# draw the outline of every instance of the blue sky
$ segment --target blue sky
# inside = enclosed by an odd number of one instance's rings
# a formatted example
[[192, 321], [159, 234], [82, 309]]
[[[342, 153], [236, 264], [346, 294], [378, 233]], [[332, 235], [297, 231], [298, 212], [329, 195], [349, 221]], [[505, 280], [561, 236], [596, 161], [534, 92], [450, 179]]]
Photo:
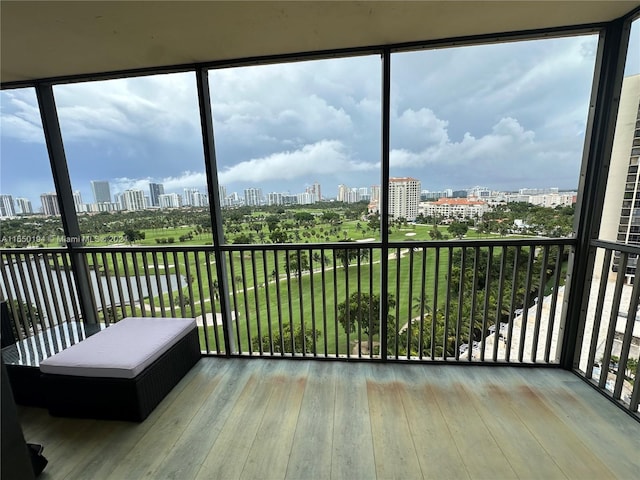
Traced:
[[[413, 176], [421, 180], [423, 189], [466, 188], [479, 185], [506, 190], [528, 187], [576, 188], [578, 178], [597, 41], [594, 35], [394, 54], [392, 58], [391, 149], [391, 176]], [[215, 70], [209, 72], [220, 183], [231, 192], [254, 186], [269, 191], [299, 193], [315, 181], [320, 181], [324, 196], [335, 196], [339, 184], [360, 187], [380, 184], [381, 131], [381, 59], [377, 56], [360, 57]], [[90, 180], [110, 180], [112, 194], [131, 187], [147, 190], [149, 181], [164, 183], [166, 191], [180, 193], [187, 187], [206, 191], [194, 73], [187, 73], [55, 86], [54, 90], [73, 189], [81, 191], [84, 202], [93, 202]], [[0, 92], [0, 192], [30, 199], [37, 210], [41, 193], [54, 190], [34, 92], [30, 88]], [[640, 27], [634, 22], [626, 75], [640, 73]]]

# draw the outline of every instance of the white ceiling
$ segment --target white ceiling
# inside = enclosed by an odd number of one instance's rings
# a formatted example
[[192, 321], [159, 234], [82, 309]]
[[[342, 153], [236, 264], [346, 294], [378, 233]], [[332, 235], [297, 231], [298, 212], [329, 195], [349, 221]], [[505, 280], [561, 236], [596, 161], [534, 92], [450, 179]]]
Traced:
[[377, 45], [603, 22], [617, 18], [640, 6], [640, 1], [375, 1], [317, 1], [295, 2], [255, 1], [111, 1], [39, 1], [17, 1], [1, 0], [0, 5], [0, 79], [3, 83], [53, 77], [175, 65], [269, 55]]

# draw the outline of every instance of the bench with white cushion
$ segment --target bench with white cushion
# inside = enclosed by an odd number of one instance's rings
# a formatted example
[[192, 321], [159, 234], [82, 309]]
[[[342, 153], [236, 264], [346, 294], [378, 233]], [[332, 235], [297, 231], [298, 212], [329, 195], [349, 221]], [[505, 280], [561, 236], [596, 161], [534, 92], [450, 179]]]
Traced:
[[142, 421], [199, 359], [201, 355], [195, 319], [129, 317], [42, 361], [40, 365], [47, 406], [51, 415]]

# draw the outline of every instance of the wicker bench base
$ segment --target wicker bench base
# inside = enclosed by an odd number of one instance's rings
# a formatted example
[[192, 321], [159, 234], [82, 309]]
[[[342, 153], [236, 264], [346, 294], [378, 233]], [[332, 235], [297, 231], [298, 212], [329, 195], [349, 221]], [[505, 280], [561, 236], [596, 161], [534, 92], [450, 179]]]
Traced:
[[87, 377], [51, 374], [42, 373], [42, 382], [50, 415], [86, 418], [137, 421], [143, 421], [161, 401], [193, 366], [200, 359], [201, 355], [197, 329], [193, 329], [136, 377], [132, 379]]

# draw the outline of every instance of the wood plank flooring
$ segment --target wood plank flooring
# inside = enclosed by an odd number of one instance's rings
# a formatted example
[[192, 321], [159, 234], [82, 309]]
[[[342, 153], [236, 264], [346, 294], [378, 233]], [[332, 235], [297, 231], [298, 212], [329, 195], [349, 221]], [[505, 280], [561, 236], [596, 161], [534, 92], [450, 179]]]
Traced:
[[414, 479], [511, 478], [572, 479], [640, 478], [640, 425], [571, 373], [549, 368], [479, 367], [242, 359], [203, 358], [143, 423], [54, 418], [41, 409], [18, 407], [26, 441], [44, 444], [49, 464], [40, 479], [181, 479]]

